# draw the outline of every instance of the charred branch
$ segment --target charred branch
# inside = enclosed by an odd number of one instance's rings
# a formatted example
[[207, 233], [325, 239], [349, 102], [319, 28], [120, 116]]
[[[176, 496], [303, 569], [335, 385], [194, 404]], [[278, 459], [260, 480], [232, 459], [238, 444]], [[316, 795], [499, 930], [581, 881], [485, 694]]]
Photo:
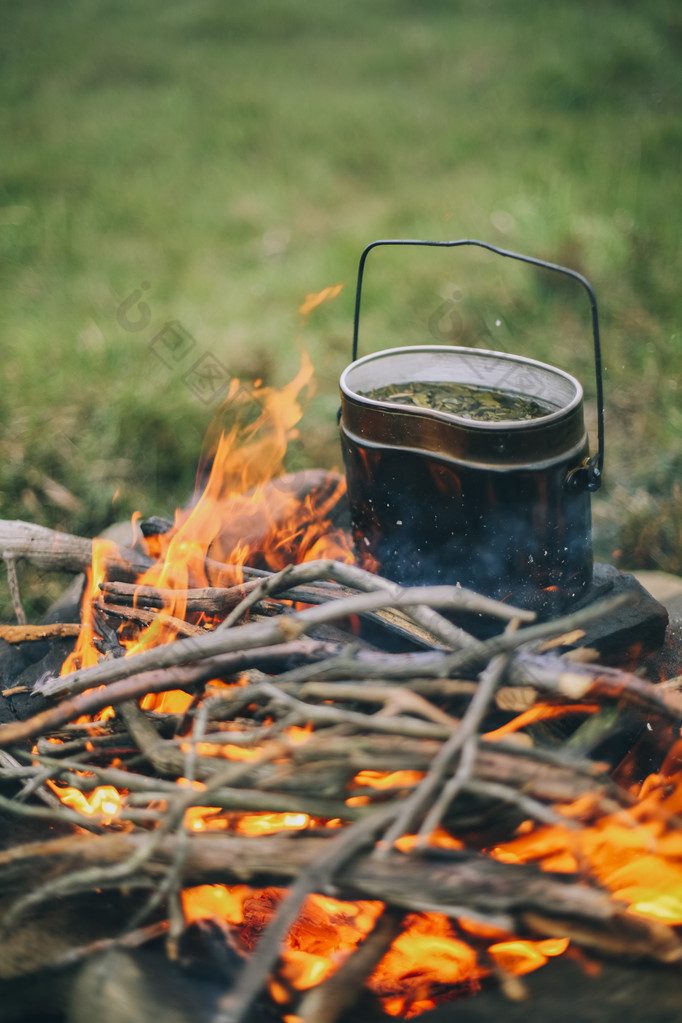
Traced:
[[[82, 572], [92, 564], [92, 541], [87, 539], [18, 520], [0, 520], [0, 555], [6, 562], [24, 560], [46, 571]], [[116, 547], [112, 562], [118, 563], [119, 569], [130, 576], [144, 572], [152, 563], [151, 559], [140, 551], [130, 548]]]
[[[181, 876], [183, 885], [234, 883], [289, 885], [301, 876], [306, 892], [318, 890], [340, 899], [370, 898], [405, 911], [437, 911], [457, 920], [471, 914], [476, 921], [486, 920], [529, 935], [561, 937], [569, 935], [580, 944], [626, 958], [650, 958], [669, 965], [682, 961], [682, 943], [669, 927], [626, 913], [623, 906], [601, 889], [584, 885], [576, 876], [542, 872], [532, 865], [504, 863], [475, 853], [434, 851], [411, 857], [395, 852], [381, 861], [360, 850], [382, 819], [376, 816], [368, 828], [362, 827], [350, 842], [353, 827], [343, 834], [352, 850], [346, 862], [347, 847], [334, 847], [334, 839], [318, 835], [294, 836], [281, 834], [251, 838], [237, 835], [199, 834], [190, 836]], [[20, 846], [0, 853], [0, 893], [12, 892], [28, 878], [43, 877], [51, 881], [72, 875], [71, 894], [91, 890], [94, 884], [110, 888], [123, 881], [110, 875], [113, 868], [132, 863], [124, 878], [126, 886], [148, 888], [164, 876], [176, 853], [176, 838], [169, 836], [147, 856], [140, 855], [150, 836], [135, 833], [97, 836], [78, 835]], [[315, 878], [311, 872], [312, 865], [331, 861], [331, 868], [315, 868]], [[383, 822], [391, 812], [385, 808]]]

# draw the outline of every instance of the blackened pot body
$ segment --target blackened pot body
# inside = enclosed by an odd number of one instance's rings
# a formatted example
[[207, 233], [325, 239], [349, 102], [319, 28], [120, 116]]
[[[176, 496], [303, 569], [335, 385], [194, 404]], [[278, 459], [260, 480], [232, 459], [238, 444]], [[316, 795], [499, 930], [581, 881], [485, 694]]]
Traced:
[[[551, 366], [515, 356], [475, 349], [420, 346], [379, 352], [351, 364], [341, 377], [342, 413], [340, 429], [356, 548], [362, 563], [403, 584], [456, 583], [537, 611], [542, 616], [552, 615], [571, 603], [590, 585], [592, 574], [590, 495], [582, 481], [581, 467], [590, 452], [583, 421], [582, 390], [577, 380]], [[504, 389], [550, 402], [552, 413], [530, 421], [484, 422], [368, 398], [364, 392], [386, 384], [413, 381], [453, 380]]]

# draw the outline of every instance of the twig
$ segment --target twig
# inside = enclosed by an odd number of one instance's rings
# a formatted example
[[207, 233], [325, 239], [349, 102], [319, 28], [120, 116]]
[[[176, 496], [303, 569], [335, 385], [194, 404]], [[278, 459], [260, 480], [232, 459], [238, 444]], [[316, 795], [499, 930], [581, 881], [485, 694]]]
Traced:
[[682, 721], [682, 694], [661, 685], [656, 685], [623, 670], [587, 663], [576, 663], [548, 654], [539, 656], [522, 652], [510, 669], [510, 680], [518, 684], [520, 680], [542, 691], [557, 693], [569, 699], [589, 700], [594, 699], [621, 700], [645, 712], [676, 721]]
[[60, 821], [82, 827], [88, 830], [99, 831], [97, 824], [103, 822], [103, 817], [97, 818], [86, 818], [81, 814], [66, 808], [60, 803], [56, 806], [45, 806], [41, 807], [30, 804], [23, 804], [0, 794], [0, 809], [7, 811], [18, 816], [55, 821]]
[[[0, 727], [0, 746], [47, 734], [76, 716], [113, 704], [131, 737], [130, 772], [84, 761], [85, 752], [55, 748], [26, 779], [32, 787], [50, 777], [86, 790], [107, 779], [128, 791], [120, 819], [152, 821], [166, 807], [161, 823], [152, 830], [94, 839], [82, 834], [82, 850], [64, 845], [27, 854], [27, 865], [0, 852], [0, 885], [31, 877], [32, 890], [22, 893], [5, 916], [5, 928], [43, 900], [98, 888], [144, 888], [147, 900], [131, 926], [167, 898], [171, 955], [182, 924], [179, 887], [189, 883], [296, 879], [233, 991], [223, 997], [214, 1023], [241, 1023], [247, 1018], [309, 891], [379, 898], [395, 911], [436, 911], [517, 925], [537, 916], [535, 928], [564, 932], [567, 918], [586, 944], [643, 947], [665, 961], [682, 961], [682, 948], [669, 929], [635, 921], [626, 939], [613, 935], [626, 915], [603, 892], [546, 875], [462, 853], [460, 859], [399, 856], [392, 847], [397, 838], [421, 823], [417, 845], [423, 847], [441, 819], [483, 821], [497, 802], [515, 809], [502, 815], [518, 820], [518, 814], [565, 829], [583, 826], [552, 808], [589, 792], [595, 817], [619, 806], [620, 794], [588, 762], [572, 763], [567, 755], [488, 741], [480, 735], [498, 686], [508, 683], [556, 693], [574, 703], [626, 700], [644, 710], [682, 721], [681, 697], [626, 675], [528, 652], [541, 638], [564, 633], [624, 604], [622, 598], [483, 642], [463, 633], [432, 609], [468, 607], [509, 618], [516, 610], [448, 586], [405, 589], [351, 567], [325, 561], [256, 576], [246, 583], [225, 589], [233, 610], [221, 627], [129, 658], [106, 661], [41, 687], [46, 696], [74, 695], [32, 719]], [[333, 817], [358, 822], [315, 842], [313, 835], [243, 846], [236, 835], [214, 832], [209, 843], [186, 827], [186, 812], [192, 805], [240, 812], [301, 811], [320, 823]], [[351, 637], [327, 644], [301, 638], [309, 629], [355, 614], [392, 615], [396, 606], [447, 649], [405, 656], [358, 649]], [[240, 670], [249, 670], [249, 685], [201, 691], [184, 717], [150, 720], [134, 701], [143, 693], [202, 686], [213, 677], [228, 679]], [[330, 1023], [341, 1010], [349, 976], [366, 975], [361, 948], [326, 986], [304, 997], [301, 1007], [306, 1023]], [[305, 592], [320, 604], [264, 621], [238, 625], [239, 616], [265, 598], [298, 599]], [[359, 771], [409, 768], [425, 772], [422, 781], [387, 779], [392, 788], [373, 791], [367, 777], [353, 780]], [[238, 742], [261, 747], [256, 758], [243, 762], [208, 756], [201, 744]], [[317, 728], [305, 745], [294, 748], [284, 729], [297, 721]], [[157, 612], [125, 606], [120, 613], [157, 619]], [[83, 818], [61, 808], [58, 819], [88, 827]], [[16, 813], [36, 810], [7, 799], [0, 808]], [[383, 940], [379, 931], [363, 954], [378, 955]], [[176, 778], [204, 781], [202, 789], [179, 788]], [[385, 828], [380, 855], [365, 852]], [[39, 887], [34, 880], [40, 862], [44, 868]], [[478, 684], [458, 676], [479, 674]], [[362, 714], [368, 703], [382, 710]], [[99, 832], [103, 818], [88, 825]]]
[[438, 826], [448, 807], [462, 789], [470, 780], [474, 769], [478, 744], [475, 736], [471, 736], [462, 744], [460, 759], [453, 776], [446, 782], [437, 798], [433, 802], [418, 831], [415, 845], [415, 849], [421, 849], [428, 845], [431, 836]]
[[216, 632], [231, 628], [243, 616], [246, 611], [263, 598], [275, 593], [280, 589], [287, 587], [295, 570], [293, 565], [287, 565], [284, 569], [268, 578], [262, 579], [256, 583], [238, 604], [234, 607], [221, 624], [216, 627]]
[[[59, 755], [81, 751], [112, 753], [120, 754], [126, 751], [126, 733], [121, 729], [117, 731], [108, 728], [100, 721], [92, 724], [98, 724], [102, 730], [104, 734], [92, 734], [86, 730], [85, 735], [78, 736], [81, 725], [73, 725], [67, 730], [52, 732], [50, 738], [74, 735], [74, 738], [63, 738], [58, 747]], [[57, 752], [54, 743], [45, 738], [39, 738], [36, 744], [38, 752], [49, 754]], [[130, 752], [131, 747], [127, 747]]]
[[362, 731], [373, 731], [395, 735], [441, 739], [448, 736], [451, 725], [405, 717], [397, 719], [376, 714], [369, 716], [360, 712], [348, 711], [326, 705], [309, 704], [299, 700], [270, 683], [263, 683], [258, 689], [265, 695], [270, 696], [273, 705], [282, 704], [289, 712], [295, 711], [297, 720], [320, 725], [339, 724], [348, 724]]
[[[0, 727], [0, 748], [11, 746], [50, 732], [83, 715], [91, 715], [107, 706], [114, 706], [125, 700], [139, 698], [148, 693], [192, 687], [216, 677], [228, 677], [245, 669], [256, 663], [266, 666], [290, 657], [315, 660], [335, 649], [334, 645], [320, 641], [293, 641], [263, 648], [255, 647], [201, 660], [196, 664], [154, 668], [140, 673], [117, 670], [117, 666], [134, 658], [124, 658], [103, 662], [96, 667], [107, 669], [112, 665], [115, 674], [121, 677], [105, 689], [90, 689], [87, 684], [78, 687], [81, 692], [23, 721], [10, 722]], [[149, 655], [164, 650], [174, 650], [193, 640], [186, 641], [149, 651]]]
[[45, 965], [47, 969], [59, 971], [81, 962], [94, 955], [103, 953], [114, 948], [136, 948], [165, 935], [169, 929], [168, 920], [156, 922], [136, 930], [128, 931], [123, 935], [113, 938], [103, 938], [92, 942], [87, 945], [73, 948], [57, 956]]
[[[164, 898], [168, 897], [170, 913], [170, 924], [167, 939], [167, 949], [172, 960], [177, 959], [177, 944], [184, 925], [179, 896], [180, 880], [187, 851], [188, 837], [182, 825], [183, 821], [181, 816], [176, 827], [176, 847], [174, 855], [165, 877], [147, 901], [132, 918], [129, 925], [130, 930], [134, 930], [160, 905]], [[196, 753], [196, 745], [203, 737], [207, 721], [208, 709], [204, 704], [195, 718], [193, 730], [193, 742], [188, 748], [185, 759], [184, 772], [188, 785], [192, 786], [195, 779]], [[122, 705], [121, 712], [127, 715], [127, 722], [133, 736], [138, 729], [138, 721], [144, 720], [147, 725], [149, 724], [136, 703]]]
[[299, 697], [303, 700], [311, 699], [347, 701], [366, 703], [379, 703], [383, 705], [382, 715], [393, 714], [407, 711], [451, 729], [458, 724], [457, 720], [433, 704], [418, 693], [404, 687], [334, 683], [314, 683], [308, 682], [301, 687]]
[[8, 909], [0, 925], [0, 938], [10, 932], [15, 923], [27, 910], [49, 899], [104, 885], [131, 879], [155, 853], [181, 822], [187, 809], [197, 803], [197, 793], [191, 788], [187, 791], [181, 790], [163, 820], [155, 830], [146, 836], [146, 841], [138, 847], [122, 862], [104, 867], [95, 867], [52, 879], [20, 896]]
[[[218, 787], [233, 786], [245, 776], [251, 773], [259, 766], [283, 754], [285, 747], [281, 741], [262, 748], [257, 758], [248, 762], [225, 763], [210, 757], [197, 757], [196, 744], [203, 740], [205, 724], [197, 731], [197, 722], [203, 722], [211, 713], [211, 702], [207, 701], [199, 708], [192, 736], [182, 740], [185, 752], [177, 748], [175, 744], [161, 740], [157, 732], [134, 700], [122, 705], [119, 710], [140, 750], [160, 774], [175, 777], [179, 775], [191, 780], [197, 778], [207, 783], [206, 791], [214, 790]], [[209, 742], [215, 741], [211, 735], [204, 739]]]
[[[476, 641], [469, 633], [441, 615], [431, 607], [424, 605], [418, 605], [407, 610], [407, 615], [417, 624], [450, 649], [463, 649], [474, 645]], [[397, 596], [401, 592], [401, 587], [385, 578], [373, 575], [356, 566], [340, 564], [333, 575], [337, 582], [352, 586], [361, 591], [370, 592], [380, 589], [393, 596]]]
[[[202, 612], [210, 615], [223, 616], [233, 608], [259, 584], [260, 579], [250, 579], [231, 587], [207, 587], [191, 589], [165, 589], [120, 582], [103, 581], [100, 585], [104, 602], [113, 602], [127, 606], [161, 608], [176, 600], [182, 600], [187, 613]], [[399, 634], [406, 634], [415, 642], [428, 646], [460, 646], [461, 630], [433, 611], [428, 628], [419, 622], [420, 614], [389, 609], [363, 613], [362, 619]], [[279, 599], [304, 604], [320, 604], [357, 593], [360, 588], [332, 582], [317, 581], [312, 584], [298, 585], [278, 592]], [[261, 578], [271, 579], [274, 573], [262, 573]], [[368, 584], [362, 589], [369, 590], [380, 588]], [[383, 582], [380, 577], [370, 576], [374, 581]], [[442, 627], [436, 628], [439, 621]]]
[[578, 822], [560, 814], [527, 795], [500, 783], [470, 778], [465, 778], [462, 784], [462, 788], [471, 793], [488, 799], [499, 800], [518, 807], [524, 815], [549, 825], [559, 825], [569, 830], [577, 830], [580, 826]]
[[[262, 580], [229, 615], [222, 627], [228, 628], [237, 621], [246, 610], [264, 596], [284, 591], [293, 599], [305, 599], [305, 594], [296, 593], [297, 583], [318, 581], [328, 576], [336, 582], [363, 592], [374, 592], [382, 590], [398, 600], [404, 591], [402, 587], [382, 577], [371, 574], [357, 567], [335, 562], [319, 561], [295, 567], [289, 565], [278, 574]], [[414, 606], [407, 615], [438, 639], [457, 649], [473, 645], [475, 641], [469, 634], [440, 615], [429, 606]], [[505, 615], [506, 609], [500, 611], [501, 605], [491, 601], [488, 609], [489, 613]], [[461, 590], [465, 600], [475, 600], [474, 595]], [[336, 595], [328, 589], [328, 598], [332, 599]]]
[[[373, 592], [381, 590], [398, 597], [403, 589], [397, 584], [353, 566], [327, 560], [322, 560], [289, 567], [279, 573], [259, 573], [260, 579], [252, 579], [228, 588], [212, 587], [185, 590], [157, 589], [153, 587], [106, 581], [101, 586], [105, 599], [120, 597], [135, 604], [148, 603], [159, 606], [178, 598], [186, 600], [188, 609], [216, 614], [232, 610], [239, 602], [246, 601], [230, 620], [231, 625], [254, 603], [265, 596], [277, 593], [284, 599], [312, 603], [352, 596], [347, 587], [354, 591]], [[475, 640], [460, 628], [428, 607], [418, 607], [408, 612], [408, 616], [424, 628], [430, 635], [455, 648], [473, 644]], [[461, 599], [460, 608], [507, 618], [519, 610], [459, 588]], [[532, 612], [520, 611], [524, 620], [529, 621], [534, 617]], [[318, 583], [318, 589], [306, 589], [304, 583]], [[335, 584], [319, 582], [326, 578], [334, 580]], [[256, 588], [259, 596], [251, 597]]]
[[98, 601], [93, 603], [94, 609], [105, 615], [114, 617], [122, 620], [137, 622], [145, 626], [155, 622], [173, 629], [182, 635], [190, 636], [206, 635], [206, 629], [171, 615], [163, 611], [153, 611], [143, 608], [137, 608], [111, 604], [106, 604]]
[[[476, 603], [468, 592], [451, 586], [405, 588], [398, 596], [376, 591], [338, 600], [266, 621], [242, 625], [238, 629], [216, 630], [204, 636], [189, 637], [181, 642], [151, 649], [129, 657], [103, 662], [93, 667], [80, 669], [58, 679], [45, 683], [41, 688], [43, 695], [52, 697], [68, 693], [73, 694], [95, 686], [119, 680], [152, 668], [162, 668], [191, 663], [220, 654], [290, 641], [300, 636], [312, 627], [342, 618], [387, 606], [412, 606], [426, 604], [460, 610]], [[449, 658], [464, 659], [464, 663], [475, 663], [482, 658], [484, 664], [497, 650], [492, 640], [474, 646]], [[505, 617], [512, 617], [508, 607], [480, 598], [482, 603], [504, 608]], [[289, 578], [297, 571], [318, 564], [314, 562], [294, 567]], [[528, 640], [536, 639], [534, 628], [530, 626]], [[541, 634], [543, 638], [551, 631], [543, 628]]]
[[100, 585], [103, 602], [128, 605], [139, 608], [143, 607], [162, 608], [180, 600], [188, 612], [202, 612], [213, 615], [224, 614], [237, 604], [245, 595], [258, 585], [259, 579], [254, 579], [229, 587], [206, 587], [186, 589], [176, 589], [105, 580]]
[[[233, 787], [260, 765], [283, 754], [282, 743], [274, 743], [261, 752], [259, 760], [245, 762], [219, 761], [217, 767], [214, 759], [210, 758], [210, 771], [203, 769], [203, 765], [198, 764], [197, 773], [206, 780], [200, 790], [190, 790], [190, 799], [186, 806], [210, 806], [243, 813], [279, 813], [283, 812], [304, 813], [313, 818], [326, 819], [337, 818], [352, 820], [362, 816], [362, 811], [345, 803], [342, 799], [326, 798], [315, 793], [300, 794], [262, 790], [249, 787], [239, 788]], [[139, 793], [142, 802], [152, 802], [157, 799], [171, 800], [178, 795], [178, 784], [159, 778], [152, 778], [132, 772], [89, 764], [86, 769], [103, 782], [129, 791], [128, 801], [135, 804], [135, 793]], [[53, 761], [57, 775], [70, 786], [87, 792], [94, 787], [92, 781], [80, 775], [66, 773], [70, 767], [82, 771], [83, 766], [81, 762]], [[22, 805], [8, 799], [7, 810], [21, 812]], [[40, 764], [49, 764], [49, 758], [39, 757]]]
[[[44, 772], [37, 768], [31, 768], [32, 777], [14, 797], [15, 801], [22, 802], [34, 791], [44, 804], [53, 809], [58, 809], [63, 805], [56, 795], [43, 785], [46, 779]], [[7, 751], [0, 750], [0, 764], [4, 776], [26, 777], [25, 769], [21, 768], [20, 762]]]
[[408, 833], [432, 800], [454, 760], [476, 733], [481, 722], [488, 709], [508, 662], [508, 655], [499, 655], [479, 677], [479, 684], [461, 721], [436, 756], [427, 775], [403, 804], [401, 811], [375, 850], [375, 856], [385, 857], [392, 846], [403, 834]]
[[27, 620], [21, 598], [17, 572], [16, 567], [16, 560], [15, 556], [10, 554], [4, 549], [1, 554], [5, 562], [9, 589], [14, 611], [17, 621], [20, 626], [26, 626]]
[[357, 670], [358, 676], [363, 674], [359, 669], [358, 646], [352, 643], [338, 653], [315, 664], [306, 664], [298, 666], [280, 674], [277, 680], [278, 687], [297, 687], [312, 678], [316, 680], [330, 677], [344, 679], [347, 673], [346, 669], [350, 668], [351, 672]]
[[[4, 559], [25, 560], [45, 571], [63, 571], [82, 572], [92, 564], [92, 540], [53, 530], [19, 520], [0, 520], [0, 556]], [[140, 551], [111, 544], [113, 564], [134, 574], [143, 573], [153, 562]]]
[[79, 623], [52, 623], [40, 625], [0, 625], [0, 639], [12, 644], [56, 638], [74, 637], [79, 634], [81, 627]]

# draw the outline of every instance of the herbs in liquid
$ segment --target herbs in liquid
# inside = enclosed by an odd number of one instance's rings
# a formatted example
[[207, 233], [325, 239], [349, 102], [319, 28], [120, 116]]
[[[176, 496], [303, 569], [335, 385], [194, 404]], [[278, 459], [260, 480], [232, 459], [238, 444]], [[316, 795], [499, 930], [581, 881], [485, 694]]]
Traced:
[[556, 406], [527, 397], [515, 392], [456, 382], [441, 381], [437, 382], [423, 382], [419, 381], [385, 385], [360, 394], [375, 400], [425, 408], [475, 420], [492, 422], [533, 420], [556, 411]]

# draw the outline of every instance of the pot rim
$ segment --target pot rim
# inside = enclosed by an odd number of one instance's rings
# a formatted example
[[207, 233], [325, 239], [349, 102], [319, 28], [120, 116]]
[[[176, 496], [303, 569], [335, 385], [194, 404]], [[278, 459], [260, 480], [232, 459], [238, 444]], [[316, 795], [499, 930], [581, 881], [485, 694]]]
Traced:
[[[578, 379], [556, 366], [527, 357], [488, 349], [438, 345], [416, 345], [384, 349], [364, 356], [348, 365], [341, 374], [339, 384], [343, 396], [353, 402], [365, 405], [376, 410], [396, 411], [409, 416], [427, 417], [464, 427], [468, 430], [487, 432], [535, 430], [554, 423], [569, 415], [582, 405], [583, 389]], [[374, 399], [358, 392], [351, 386], [349, 379], [358, 368], [374, 361], [378, 362], [388, 357], [399, 358], [419, 355], [423, 356], [428, 353], [461, 356], [469, 358], [493, 358], [547, 373], [560, 378], [574, 389], [573, 397], [566, 403], [548, 414], [528, 420], [502, 420], [495, 422], [475, 419], [437, 410]], [[543, 397], [529, 394], [528, 397]]]

